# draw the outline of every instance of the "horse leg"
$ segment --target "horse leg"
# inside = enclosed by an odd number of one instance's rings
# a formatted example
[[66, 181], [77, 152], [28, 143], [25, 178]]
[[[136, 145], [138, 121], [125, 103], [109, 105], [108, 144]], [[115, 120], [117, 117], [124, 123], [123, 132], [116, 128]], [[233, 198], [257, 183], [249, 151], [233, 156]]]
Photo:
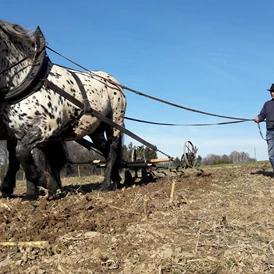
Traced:
[[[101, 190], [116, 190], [120, 183], [121, 179], [119, 175], [120, 157], [117, 157], [121, 154], [117, 153], [120, 149], [121, 143], [121, 139], [119, 135], [115, 137], [111, 136], [106, 140], [104, 136], [104, 131], [99, 130], [103, 128], [98, 128], [94, 133], [89, 136], [92, 140], [96, 148], [102, 152], [107, 162], [105, 171], [104, 180], [102, 184]], [[107, 136], [109, 136], [110, 135], [108, 129], [107, 132]]]
[[16, 174], [20, 167], [20, 164], [16, 157], [16, 153], [15, 146], [16, 148], [16, 143], [10, 140], [7, 140], [7, 148], [8, 152], [9, 162], [8, 170], [1, 184], [1, 187], [2, 197], [7, 198], [7, 197], [11, 197], [14, 191], [14, 189], [16, 185]]
[[106, 140], [105, 135], [106, 124], [102, 123], [101, 123], [97, 129], [93, 133], [89, 135], [93, 143], [95, 148], [102, 152], [103, 155], [107, 162], [104, 177], [104, 182], [103, 180], [101, 189], [104, 190], [110, 190], [111, 188], [111, 167], [112, 165], [108, 158], [110, 149], [110, 143]]
[[35, 163], [32, 152], [32, 148], [30, 144], [30, 139], [26, 138], [24, 138], [20, 141], [18, 141], [18, 143], [16, 147], [16, 156], [17, 158], [20, 162], [25, 172], [25, 174], [27, 182], [27, 191], [25, 197], [26, 200], [36, 200], [38, 197], [38, 186], [41, 186], [47, 189], [49, 189], [51, 185], [50, 182], [50, 176], [39, 168]]
[[[106, 126], [106, 134], [109, 145], [109, 147], [107, 159], [107, 164], [106, 171], [105, 180], [103, 184], [107, 185], [108, 181], [112, 182], [112, 189], [115, 190], [121, 187], [121, 178], [119, 174], [119, 171], [121, 167], [122, 157], [122, 146], [123, 136], [122, 132], [119, 131], [110, 126]], [[120, 124], [118, 119], [117, 118], [116, 122], [121, 125], [121, 120]]]
[[51, 184], [49, 191], [50, 195], [51, 196], [55, 194], [58, 188], [62, 190], [62, 185], [61, 181], [60, 174], [61, 171], [68, 161], [67, 154], [67, 148], [65, 143], [63, 142], [48, 142], [46, 143], [45, 143], [42, 149], [45, 155], [46, 160], [51, 176], [52, 181]]
[[112, 163], [113, 163], [111, 171], [111, 179], [113, 183], [113, 189], [116, 189], [121, 187], [121, 178], [119, 174], [119, 171], [121, 167], [122, 155], [122, 141], [121, 132], [120, 135], [119, 135], [115, 137], [114, 138], [111, 143], [109, 153], [109, 158], [112, 158]]

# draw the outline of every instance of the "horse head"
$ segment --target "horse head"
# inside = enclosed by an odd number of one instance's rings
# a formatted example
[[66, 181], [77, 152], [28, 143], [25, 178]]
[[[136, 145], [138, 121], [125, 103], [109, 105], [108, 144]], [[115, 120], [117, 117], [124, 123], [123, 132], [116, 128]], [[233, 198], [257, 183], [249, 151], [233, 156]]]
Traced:
[[7, 100], [17, 99], [18, 96], [23, 93], [25, 94], [33, 88], [33, 81], [38, 82], [34, 79], [41, 69], [45, 58], [45, 39], [39, 27], [32, 33], [19, 25], [10, 23], [0, 20], [0, 102], [3, 97]]

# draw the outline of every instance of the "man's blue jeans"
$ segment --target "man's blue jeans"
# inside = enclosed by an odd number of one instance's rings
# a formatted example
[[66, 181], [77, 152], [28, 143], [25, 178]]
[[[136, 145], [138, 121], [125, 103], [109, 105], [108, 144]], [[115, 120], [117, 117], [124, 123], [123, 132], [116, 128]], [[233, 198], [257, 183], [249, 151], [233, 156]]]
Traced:
[[274, 171], [274, 131], [271, 131], [267, 130], [266, 135], [267, 142], [268, 148], [268, 153], [269, 159], [273, 169], [273, 173]]

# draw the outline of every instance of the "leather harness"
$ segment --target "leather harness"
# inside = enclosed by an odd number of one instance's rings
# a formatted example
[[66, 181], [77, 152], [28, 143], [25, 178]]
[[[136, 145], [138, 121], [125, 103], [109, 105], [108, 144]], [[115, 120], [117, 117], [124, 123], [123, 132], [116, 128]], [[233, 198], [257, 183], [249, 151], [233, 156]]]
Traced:
[[18, 86], [14, 88], [6, 94], [3, 100], [4, 102], [8, 102], [10, 104], [14, 104], [24, 99], [41, 88], [44, 83], [40, 80], [47, 78], [47, 71], [49, 58], [46, 54], [45, 46], [46, 46], [44, 35], [38, 26], [36, 30], [33, 34], [35, 37], [37, 50], [34, 57], [34, 62], [29, 73], [22, 83]]
[[10, 91], [6, 94], [2, 102], [6, 102], [10, 104], [14, 104], [19, 102], [39, 90], [43, 86], [46, 88], [52, 89], [60, 95], [65, 98], [78, 107], [82, 110], [79, 116], [75, 120], [79, 120], [83, 115], [88, 114], [92, 115], [100, 120], [124, 133], [148, 147], [157, 152], [157, 147], [151, 144], [138, 136], [132, 132], [121, 126], [92, 108], [88, 100], [86, 91], [82, 83], [77, 75], [74, 71], [68, 70], [74, 78], [78, 85], [82, 95], [83, 103], [56, 85], [51, 81], [47, 80], [49, 58], [46, 54], [46, 44], [44, 36], [40, 28], [38, 26], [36, 30], [33, 34], [35, 37], [37, 50], [35, 54], [34, 62], [30, 71], [27, 76], [21, 84]]

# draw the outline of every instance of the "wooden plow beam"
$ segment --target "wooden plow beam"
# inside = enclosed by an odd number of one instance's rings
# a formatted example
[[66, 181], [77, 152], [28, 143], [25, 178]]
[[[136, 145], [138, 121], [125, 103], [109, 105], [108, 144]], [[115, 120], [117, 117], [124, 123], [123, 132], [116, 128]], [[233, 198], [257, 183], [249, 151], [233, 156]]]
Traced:
[[[137, 169], [152, 167], [156, 167], [156, 164], [159, 163], [163, 163], [171, 161], [173, 161], [173, 158], [158, 158], [160, 159], [142, 160], [126, 162], [121, 163], [121, 164], [120, 168]], [[99, 168], [104, 168], [106, 165], [106, 161], [104, 160], [90, 160], [92, 161], [78, 162], [69, 162], [72, 164], [90, 164], [94, 165]]]
[[[123, 161], [120, 166], [122, 168], [137, 169], [151, 167], [156, 167], [157, 162], [158, 163], [162, 163], [167, 162], [174, 161], [174, 157], [163, 158], [147, 160], [136, 160], [136, 155], [137, 157], [136, 151], [136, 147], [134, 147], [132, 151], [131, 160], [130, 162]], [[198, 149], [196, 146], [194, 146], [192, 142], [188, 141], [187, 140], [184, 144], [184, 152], [181, 158], [181, 165], [179, 165], [183, 168], [191, 168], [197, 166], [197, 160], [196, 156]], [[96, 149], [93, 144], [93, 143], [83, 138], [79, 140], [76, 140], [76, 142], [86, 148], [86, 149], [95, 151], [97, 153], [101, 154], [101, 152]], [[92, 161], [78, 162], [74, 162], [70, 161], [71, 164], [92, 164], [96, 166], [97, 167], [101, 167], [101, 168], [105, 167], [105, 165], [106, 161], [102, 160], [90, 160]]]

